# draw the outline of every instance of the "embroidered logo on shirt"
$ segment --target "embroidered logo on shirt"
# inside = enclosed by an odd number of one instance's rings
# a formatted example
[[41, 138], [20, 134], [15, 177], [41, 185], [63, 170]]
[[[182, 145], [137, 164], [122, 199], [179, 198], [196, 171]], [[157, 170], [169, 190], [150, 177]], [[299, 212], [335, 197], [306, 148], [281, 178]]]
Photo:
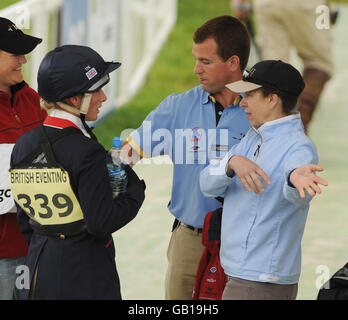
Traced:
[[193, 129], [192, 127], [192, 132], [191, 141], [200, 141], [202, 137], [203, 133], [201, 128], [199, 127], [194, 127]]

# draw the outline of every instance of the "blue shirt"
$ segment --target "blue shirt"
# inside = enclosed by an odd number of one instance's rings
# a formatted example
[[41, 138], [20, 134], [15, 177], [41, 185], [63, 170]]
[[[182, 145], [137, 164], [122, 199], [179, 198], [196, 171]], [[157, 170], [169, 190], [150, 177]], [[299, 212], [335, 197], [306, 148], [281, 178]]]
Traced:
[[[288, 185], [287, 179], [290, 172], [297, 167], [310, 163], [314, 164], [318, 162], [317, 153], [313, 144], [304, 132], [300, 116], [296, 114], [265, 123], [258, 130], [251, 128], [240, 144], [233, 147], [222, 161], [216, 161], [212, 163], [202, 171], [200, 184], [203, 192], [206, 196], [215, 197], [221, 195], [225, 197], [222, 220], [221, 247], [220, 256], [222, 265], [227, 275], [253, 281], [270, 282], [282, 284], [290, 284], [297, 283], [300, 275], [301, 261], [301, 241], [309, 208], [310, 197], [307, 193], [305, 199], [301, 198], [297, 189]], [[255, 162], [267, 175], [271, 181], [271, 185], [264, 184], [265, 192], [257, 194], [247, 191], [240, 180], [236, 175], [229, 178], [226, 174], [226, 167], [228, 160], [234, 155], [241, 155]]]
[[[202, 194], [199, 184], [199, 176], [201, 171], [209, 162], [210, 158], [223, 158], [231, 147], [242, 139], [251, 127], [243, 109], [239, 107], [239, 98], [236, 104], [225, 108], [216, 127], [215, 105], [207, 92], [203, 90], [200, 85], [192, 89], [181, 94], [173, 94], [169, 96], [154, 110], [149, 114], [140, 127], [132, 133], [128, 141], [133, 148], [144, 157], [153, 157], [159, 155], [169, 155], [173, 163], [173, 179], [170, 205], [169, 210], [177, 219], [184, 223], [198, 228], [202, 228], [206, 213], [220, 206], [219, 202], [214, 199], [207, 198]], [[156, 174], [155, 166], [152, 171]]]

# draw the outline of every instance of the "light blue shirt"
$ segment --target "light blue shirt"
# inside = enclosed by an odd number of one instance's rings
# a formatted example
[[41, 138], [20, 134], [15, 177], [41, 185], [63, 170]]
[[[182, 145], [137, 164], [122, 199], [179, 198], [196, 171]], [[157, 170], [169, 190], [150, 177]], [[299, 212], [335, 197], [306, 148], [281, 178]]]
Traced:
[[[200, 85], [182, 94], [173, 94], [168, 97], [154, 110], [149, 114], [140, 127], [132, 133], [128, 141], [132, 147], [145, 157], [153, 157], [159, 155], [169, 155], [173, 163], [173, 180], [170, 205], [168, 207], [171, 213], [182, 222], [197, 228], [202, 228], [206, 213], [220, 206], [217, 200], [204, 197], [200, 189], [199, 182], [200, 171], [209, 163], [210, 158], [223, 158], [231, 147], [242, 139], [250, 128], [249, 122], [246, 118], [244, 110], [239, 107], [239, 102], [224, 109], [217, 127], [214, 102], [209, 97], [209, 93], [203, 90]], [[155, 175], [156, 171], [155, 164], [151, 164]]]
[[[290, 284], [297, 283], [300, 275], [301, 263], [301, 241], [309, 208], [310, 197], [307, 193], [305, 199], [301, 198], [297, 189], [289, 186], [287, 180], [289, 173], [294, 169], [302, 165], [310, 163], [314, 164], [318, 162], [317, 153], [313, 144], [304, 133], [300, 115], [296, 114], [265, 123], [258, 130], [251, 128], [240, 144], [234, 146], [228, 153], [222, 161], [214, 161], [202, 171], [200, 179], [201, 188], [204, 194], [209, 197], [224, 196], [220, 255], [222, 267], [227, 275], [253, 281], [270, 282], [282, 284]], [[271, 185], [264, 184], [265, 192], [257, 194], [247, 191], [240, 180], [236, 175], [229, 178], [226, 174], [226, 166], [230, 158], [235, 155], [241, 155], [253, 161], [265, 171], [271, 181]]]

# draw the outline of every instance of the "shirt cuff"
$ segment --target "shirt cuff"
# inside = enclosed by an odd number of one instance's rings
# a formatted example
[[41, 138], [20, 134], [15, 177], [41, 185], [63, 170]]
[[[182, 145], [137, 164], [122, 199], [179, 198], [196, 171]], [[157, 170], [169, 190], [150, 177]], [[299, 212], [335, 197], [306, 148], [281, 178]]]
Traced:
[[296, 168], [292, 170], [291, 170], [289, 174], [288, 173], [287, 182], [288, 186], [293, 187], [291, 188], [295, 188], [295, 186], [291, 183], [290, 178], [290, 176], [292, 173]]

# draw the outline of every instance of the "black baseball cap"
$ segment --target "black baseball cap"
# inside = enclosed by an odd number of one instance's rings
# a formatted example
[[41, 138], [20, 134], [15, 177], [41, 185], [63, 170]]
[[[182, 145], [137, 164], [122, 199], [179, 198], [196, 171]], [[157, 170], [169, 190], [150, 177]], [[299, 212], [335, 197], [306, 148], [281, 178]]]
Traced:
[[0, 17], [0, 49], [7, 52], [15, 54], [27, 54], [33, 50], [38, 44], [42, 42], [42, 39], [25, 34], [10, 20], [2, 17]]
[[244, 71], [243, 80], [237, 81], [226, 85], [230, 90], [238, 93], [251, 91], [262, 87], [279, 90], [295, 96], [299, 96], [303, 90], [305, 86], [303, 79], [299, 71], [291, 65], [280, 60], [265, 60], [255, 64], [249, 71]]
[[105, 62], [103, 58], [94, 50], [90, 47], [77, 45], [65, 45], [56, 48], [47, 53], [40, 65], [38, 72], [38, 92], [41, 97], [48, 102], [55, 102], [62, 101], [68, 98], [79, 94], [90, 93], [96, 91], [109, 82], [109, 73], [120, 67], [121, 63], [117, 62]]

